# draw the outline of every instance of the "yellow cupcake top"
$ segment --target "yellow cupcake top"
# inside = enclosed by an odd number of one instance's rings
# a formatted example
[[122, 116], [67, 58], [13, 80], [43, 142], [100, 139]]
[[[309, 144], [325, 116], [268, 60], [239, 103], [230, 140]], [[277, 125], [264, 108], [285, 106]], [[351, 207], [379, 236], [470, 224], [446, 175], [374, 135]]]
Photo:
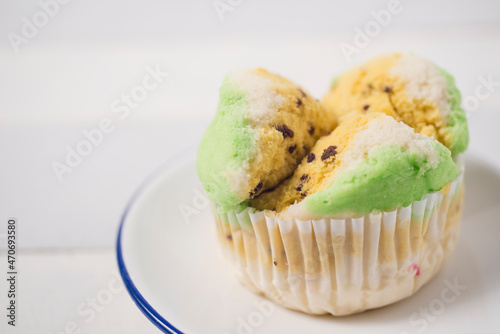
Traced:
[[349, 115], [374, 111], [382, 112], [395, 118], [414, 128], [416, 132], [431, 136], [449, 148], [454, 155], [466, 150], [468, 143], [468, 134], [467, 123], [464, 111], [460, 106], [461, 97], [451, 76], [428, 60], [409, 54], [393, 54], [374, 59], [340, 76], [333, 84], [330, 91], [324, 98], [325, 105], [338, 116], [340, 121]]

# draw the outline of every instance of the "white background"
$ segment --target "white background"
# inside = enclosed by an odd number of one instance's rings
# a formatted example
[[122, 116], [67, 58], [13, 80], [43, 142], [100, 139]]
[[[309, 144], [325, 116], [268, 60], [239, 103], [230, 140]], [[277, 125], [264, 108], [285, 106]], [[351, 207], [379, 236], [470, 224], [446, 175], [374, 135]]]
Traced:
[[[198, 143], [217, 106], [218, 88], [225, 74], [233, 68], [261, 66], [281, 74], [304, 86], [317, 97], [323, 96], [334, 76], [354, 65], [381, 53], [395, 51], [411, 51], [431, 59], [454, 75], [464, 98], [475, 95], [481, 77], [500, 82], [500, 1], [400, 0], [402, 10], [349, 62], [339, 49], [342, 42], [354, 44], [355, 29], [362, 29], [372, 20], [371, 11], [386, 9], [389, 1], [242, 1], [220, 18], [211, 0], [181, 1], [73, 1], [61, 6], [49, 22], [15, 52], [8, 38], [9, 33], [21, 34], [24, 16], [30, 21], [41, 9], [38, 1], [0, 1], [0, 214], [2, 234], [6, 218], [13, 216], [19, 220], [19, 240], [21, 271], [22, 322], [32, 318], [37, 333], [62, 332], [66, 323], [77, 318], [74, 311], [79, 303], [99, 292], [113, 279], [114, 247], [119, 219], [130, 196], [145, 177], [162, 163], [188, 147]], [[500, 168], [500, 135], [497, 129], [500, 122], [500, 85], [492, 94], [468, 111], [471, 137], [470, 150]], [[91, 323], [82, 322], [83, 333], [133, 333], [155, 331], [134, 307], [125, 292], [121, 293]], [[82, 131], [95, 129], [103, 118], [110, 118], [116, 127], [74, 170], [59, 181], [51, 166], [54, 161], [64, 162], [68, 146], [75, 148], [84, 137]], [[113, 101], [142, 82], [148, 66], [161, 68], [171, 74], [123, 121], [111, 108]]]

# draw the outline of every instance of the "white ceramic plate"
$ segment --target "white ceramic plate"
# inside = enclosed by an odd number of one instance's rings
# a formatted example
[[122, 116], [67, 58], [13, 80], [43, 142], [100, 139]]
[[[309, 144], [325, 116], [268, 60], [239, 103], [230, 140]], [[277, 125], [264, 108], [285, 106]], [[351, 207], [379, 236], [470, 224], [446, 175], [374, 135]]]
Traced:
[[215, 237], [215, 227], [207, 201], [200, 196], [203, 190], [196, 174], [194, 150], [189, 150], [168, 163], [147, 180], [132, 199], [123, 217], [117, 243], [117, 255], [122, 276], [129, 292], [141, 311], [159, 328], [167, 333], [212, 334], [343, 333], [396, 333], [492, 333], [500, 330], [500, 172], [470, 155], [466, 156], [466, 200], [461, 237], [456, 252], [437, 276], [412, 297], [392, 305], [349, 317], [312, 316], [292, 311], [265, 303], [266, 299], [250, 292], [240, 285], [223, 259]]

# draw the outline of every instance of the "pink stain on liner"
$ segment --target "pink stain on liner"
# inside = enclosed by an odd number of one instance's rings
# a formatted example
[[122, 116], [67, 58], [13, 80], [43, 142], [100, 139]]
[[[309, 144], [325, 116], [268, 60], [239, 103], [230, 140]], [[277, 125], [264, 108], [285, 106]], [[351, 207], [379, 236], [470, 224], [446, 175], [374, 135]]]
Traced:
[[417, 264], [413, 264], [408, 268], [415, 271], [415, 275], [418, 276], [420, 275], [420, 270]]

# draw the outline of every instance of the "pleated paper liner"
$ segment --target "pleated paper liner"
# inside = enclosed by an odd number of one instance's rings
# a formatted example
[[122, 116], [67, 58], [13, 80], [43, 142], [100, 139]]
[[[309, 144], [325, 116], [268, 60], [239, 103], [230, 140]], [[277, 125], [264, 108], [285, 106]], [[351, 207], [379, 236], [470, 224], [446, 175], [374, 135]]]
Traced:
[[313, 314], [347, 315], [393, 303], [411, 295], [434, 276], [454, 249], [458, 238], [463, 198], [463, 175], [445, 186], [441, 191], [428, 194], [421, 200], [392, 211], [368, 214], [363, 216], [344, 219], [327, 218], [319, 220], [302, 221], [297, 219], [281, 220], [249, 208], [240, 213], [231, 212], [221, 213], [214, 204], [214, 213], [217, 224], [217, 232], [224, 251], [233, 264], [238, 277], [249, 288], [265, 295], [279, 305]]

